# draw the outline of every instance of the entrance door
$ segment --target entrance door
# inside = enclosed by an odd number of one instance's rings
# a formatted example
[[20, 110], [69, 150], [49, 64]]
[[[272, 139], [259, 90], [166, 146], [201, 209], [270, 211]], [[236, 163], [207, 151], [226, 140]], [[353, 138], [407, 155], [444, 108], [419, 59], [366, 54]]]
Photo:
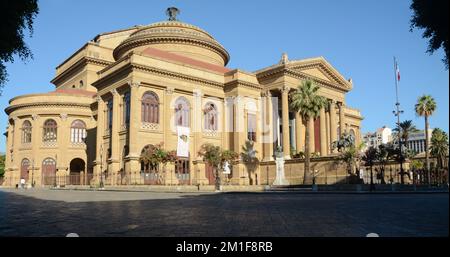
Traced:
[[205, 166], [205, 175], [209, 182], [209, 185], [214, 185], [215, 183], [214, 169], [213, 168], [209, 163], [206, 163]]
[[70, 169], [69, 184], [74, 185], [80, 185], [83, 181], [84, 183], [84, 179], [81, 178], [81, 172], [84, 172], [85, 170], [85, 161], [79, 158], [74, 158], [70, 163]]
[[48, 158], [44, 160], [42, 164], [42, 184], [45, 185], [52, 185], [55, 183], [56, 179], [56, 162], [55, 160], [51, 158]]
[[190, 170], [189, 159], [180, 159], [175, 162], [175, 173], [177, 178], [179, 182], [179, 184], [185, 185], [189, 185], [190, 183]]
[[25, 181], [28, 181], [29, 175], [29, 171], [30, 161], [27, 159], [23, 159], [21, 165], [20, 179], [25, 179]]

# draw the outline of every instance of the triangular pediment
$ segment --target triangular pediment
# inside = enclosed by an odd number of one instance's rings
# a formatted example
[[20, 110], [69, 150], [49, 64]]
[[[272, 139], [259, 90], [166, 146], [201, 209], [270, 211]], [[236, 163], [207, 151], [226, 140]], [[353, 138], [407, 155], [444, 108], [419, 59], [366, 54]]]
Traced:
[[291, 61], [287, 64], [287, 68], [293, 71], [302, 73], [313, 78], [328, 82], [336, 85], [344, 89], [350, 90], [352, 87], [352, 83], [347, 80], [330, 64], [323, 58], [319, 57], [320, 58], [315, 58], [295, 61]]

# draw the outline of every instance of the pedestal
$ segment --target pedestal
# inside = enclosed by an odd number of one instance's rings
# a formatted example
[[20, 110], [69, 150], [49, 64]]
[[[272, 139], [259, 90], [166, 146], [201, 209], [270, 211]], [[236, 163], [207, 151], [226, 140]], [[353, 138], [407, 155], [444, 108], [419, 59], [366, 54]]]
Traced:
[[276, 160], [276, 177], [273, 183], [273, 185], [289, 185], [289, 183], [287, 179], [285, 178], [284, 167], [284, 162], [285, 162], [283, 157], [277, 157]]

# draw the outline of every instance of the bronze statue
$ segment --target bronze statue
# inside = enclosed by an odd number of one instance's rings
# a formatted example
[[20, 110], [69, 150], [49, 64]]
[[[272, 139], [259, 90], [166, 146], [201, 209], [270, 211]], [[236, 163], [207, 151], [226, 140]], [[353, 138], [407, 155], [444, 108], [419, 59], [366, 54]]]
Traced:
[[181, 13], [180, 12], [178, 8], [174, 7], [169, 7], [168, 9], [167, 7], [166, 14], [169, 18], [168, 20], [171, 21], [176, 21], [176, 19], [177, 21], [176, 16]]

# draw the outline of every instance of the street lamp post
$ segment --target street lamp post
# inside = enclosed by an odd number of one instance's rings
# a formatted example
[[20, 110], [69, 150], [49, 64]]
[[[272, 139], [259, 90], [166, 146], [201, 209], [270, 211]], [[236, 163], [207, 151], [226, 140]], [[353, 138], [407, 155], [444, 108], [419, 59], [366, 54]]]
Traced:
[[32, 173], [31, 186], [34, 187], [34, 157], [32, 160]]
[[54, 182], [54, 186], [56, 189], [57, 185], [57, 180], [56, 176], [57, 170], [57, 162], [58, 164], [57, 158], [57, 154], [55, 154], [55, 169]]
[[403, 160], [402, 141], [400, 135], [401, 132], [400, 127], [400, 116], [404, 111], [400, 109], [400, 105], [398, 95], [398, 76], [397, 72], [398, 72], [396, 60], [394, 56], [394, 73], [396, 92], [396, 110], [393, 111], [393, 113], [397, 118], [398, 139], [400, 158], [399, 156], [400, 164], [400, 176], [401, 184], [404, 184], [403, 169]]

